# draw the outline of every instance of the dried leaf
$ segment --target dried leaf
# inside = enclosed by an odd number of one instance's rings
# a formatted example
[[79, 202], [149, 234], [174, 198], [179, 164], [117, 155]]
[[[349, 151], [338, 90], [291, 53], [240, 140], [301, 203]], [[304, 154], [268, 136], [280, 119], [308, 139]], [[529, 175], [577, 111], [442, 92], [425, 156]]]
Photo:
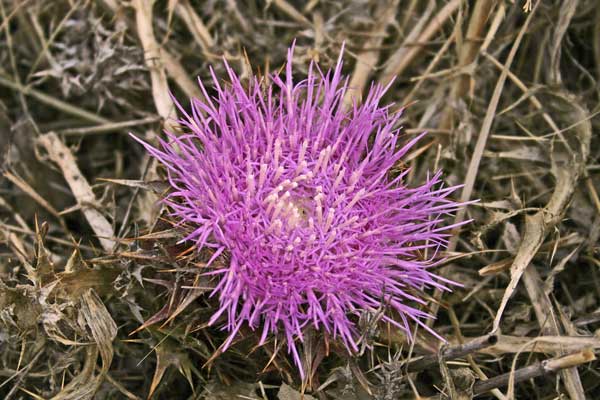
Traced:
[[78, 203], [82, 208], [85, 216], [88, 222], [96, 234], [101, 244], [105, 251], [111, 252], [115, 243], [113, 239], [114, 233], [111, 225], [101, 212], [98, 211], [95, 207], [98, 203], [94, 194], [89, 184], [79, 169], [73, 155], [70, 150], [58, 137], [55, 133], [51, 132], [38, 137], [38, 142], [47, 152], [51, 160], [58, 164], [70, 188]]
[[152, 397], [158, 386], [165, 372], [169, 366], [175, 366], [183, 376], [185, 376], [192, 389], [194, 388], [192, 377], [192, 371], [193, 367], [188, 355], [184, 352], [179, 350], [177, 344], [167, 338], [166, 340], [160, 342], [154, 349], [156, 356], [156, 364], [154, 376], [153, 376], [148, 396], [148, 400]]
[[[106, 374], [110, 367], [114, 353], [112, 343], [116, 336], [117, 331], [117, 327], [115, 323], [102, 302], [91, 288], [81, 297], [79, 315], [81, 319], [81, 323], [95, 344], [87, 348], [86, 355], [86, 360], [84, 366], [78, 375], [73, 378], [52, 400], [88, 400], [93, 398], [96, 392], [102, 383]], [[101, 366], [100, 371], [97, 375], [94, 372], [96, 366], [98, 354], [101, 356]]]

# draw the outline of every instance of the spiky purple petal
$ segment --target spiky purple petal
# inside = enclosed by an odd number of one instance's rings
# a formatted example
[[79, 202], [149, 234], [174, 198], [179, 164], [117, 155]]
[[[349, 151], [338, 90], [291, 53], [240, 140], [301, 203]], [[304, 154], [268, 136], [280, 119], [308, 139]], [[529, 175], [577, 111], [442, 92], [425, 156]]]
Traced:
[[179, 123], [188, 133], [177, 135], [167, 132], [168, 141], [161, 140], [159, 149], [142, 142], [151, 155], [165, 165], [173, 191], [163, 200], [177, 221], [195, 228], [184, 240], [195, 240], [198, 250], [209, 247], [217, 251], [209, 264], [223, 251], [228, 255], [229, 265], [211, 272], [219, 281], [211, 295], [218, 296], [220, 306], [208, 323], [213, 324], [225, 317], [225, 327], [231, 334], [223, 347], [228, 347], [243, 323], [256, 330], [262, 323], [261, 344], [271, 334], [283, 332], [296, 363], [302, 369], [294, 339], [302, 339], [303, 328], [310, 325], [340, 339], [350, 351], [357, 351], [358, 334], [352, 315], [379, 309], [383, 301], [401, 317], [399, 322], [389, 316], [385, 319], [410, 335], [412, 322], [426, 327], [421, 321], [430, 316], [413, 305], [425, 302], [414, 294], [426, 288], [448, 289], [450, 282], [433, 274], [429, 269], [437, 263], [437, 252], [446, 246], [451, 226], [444, 225], [444, 216], [455, 211], [459, 205], [448, 197], [457, 187], [443, 187], [439, 171], [418, 187], [405, 187], [406, 170], [392, 178], [390, 172], [421, 136], [415, 138], [403, 146], [398, 146], [400, 113], [391, 113], [388, 106], [379, 105], [386, 88], [374, 85], [363, 102], [346, 111], [342, 105], [348, 81], [341, 73], [341, 56], [335, 69], [324, 74], [311, 62], [307, 78], [298, 83], [292, 81], [292, 48], [289, 52], [284, 79], [276, 73], [268, 85], [254, 78], [246, 88], [226, 63], [229, 83], [223, 86], [212, 71], [216, 96], [212, 98], [200, 81], [203, 99], [192, 99], [190, 115], [177, 103], [184, 117]]

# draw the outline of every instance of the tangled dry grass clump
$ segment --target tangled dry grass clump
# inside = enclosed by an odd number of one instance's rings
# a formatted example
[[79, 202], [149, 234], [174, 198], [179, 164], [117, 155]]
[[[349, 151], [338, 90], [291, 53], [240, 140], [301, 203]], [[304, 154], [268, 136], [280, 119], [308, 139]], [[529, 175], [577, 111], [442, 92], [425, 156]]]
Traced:
[[[0, 399], [282, 399], [546, 399], [555, 398], [592, 399], [600, 397], [600, 370], [596, 355], [600, 348], [600, 198], [599, 153], [600, 67], [600, 3], [594, 0], [531, 1], [511, 0], [327, 0], [295, 1], [173, 0], [163, 1], [73, 0], [0, 0], [0, 156], [3, 178], [0, 182]], [[227, 351], [222, 351], [229, 332], [207, 322], [219, 307], [218, 298], [209, 296], [216, 284], [201, 268], [214, 255], [207, 249], [198, 252], [158, 201], [169, 190], [164, 169], [126, 134], [130, 132], [155, 145], [164, 130], [181, 132], [174, 119], [180, 117], [169, 93], [180, 99], [203, 97], [195, 78], [211, 81], [210, 65], [217, 77], [225, 79], [224, 58], [245, 85], [255, 74], [266, 79], [285, 64], [288, 48], [295, 39], [294, 78], [304, 78], [313, 59], [324, 69], [333, 67], [345, 42], [344, 73], [350, 77], [346, 106], [367, 92], [371, 82], [392, 83], [383, 100], [404, 111], [398, 123], [404, 127], [398, 146], [428, 130], [397, 167], [413, 187], [427, 180], [428, 171], [444, 170], [447, 185], [465, 184], [454, 196], [458, 202], [480, 199], [446, 220], [448, 224], [474, 221], [455, 230], [437, 274], [465, 285], [451, 293], [430, 290], [421, 311], [438, 316], [426, 324], [448, 340], [446, 345], [420, 327], [412, 340], [382, 317], [383, 310], [364, 312], [354, 321], [361, 334], [357, 353], [350, 356], [342, 344], [320, 331], [306, 330], [299, 352], [304, 374], [299, 374], [282, 338], [274, 335], [260, 346], [257, 332], [243, 325]]]

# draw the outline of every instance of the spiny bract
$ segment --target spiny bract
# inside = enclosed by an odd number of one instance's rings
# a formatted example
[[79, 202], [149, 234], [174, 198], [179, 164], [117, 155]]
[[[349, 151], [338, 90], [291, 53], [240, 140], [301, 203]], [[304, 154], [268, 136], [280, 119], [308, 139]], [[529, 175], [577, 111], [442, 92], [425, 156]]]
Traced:
[[356, 351], [359, 333], [355, 323], [361, 312], [387, 308], [385, 319], [410, 335], [412, 321], [425, 327], [422, 320], [430, 315], [412, 306], [425, 302], [414, 294], [429, 286], [446, 290], [449, 282], [428, 271], [438, 262], [437, 251], [445, 247], [451, 226], [444, 225], [443, 216], [456, 210], [460, 205], [447, 198], [457, 187], [443, 187], [439, 171], [418, 187], [406, 187], [405, 180], [408, 170], [399, 168], [399, 161], [421, 136], [398, 147], [400, 113], [392, 113], [389, 106], [378, 105], [387, 88], [374, 85], [363, 101], [350, 107], [343, 107], [343, 99], [348, 89], [348, 79], [341, 74], [341, 55], [334, 70], [324, 73], [311, 62], [306, 79], [296, 83], [292, 79], [292, 47], [289, 51], [284, 79], [278, 74], [271, 76], [268, 84], [256, 77], [245, 87], [232, 69], [226, 64], [229, 82], [222, 85], [212, 70], [215, 96], [211, 96], [200, 81], [204, 99], [191, 99], [191, 114], [177, 104], [184, 117], [178, 122], [187, 133], [178, 135], [166, 131], [168, 141], [161, 140], [159, 149], [143, 143], [148, 152], [166, 166], [172, 191], [164, 200], [176, 220], [194, 229], [184, 240], [194, 240], [198, 251], [209, 247], [214, 252], [209, 265], [221, 254], [227, 254], [227, 265], [206, 271], [220, 280], [211, 294], [218, 295], [220, 306], [209, 321], [213, 324], [226, 314], [225, 328], [230, 332], [225, 349], [244, 323], [254, 330], [261, 325], [261, 344], [272, 334], [283, 333], [296, 363], [303, 373], [295, 340], [303, 338], [303, 328], [310, 325], [340, 339], [349, 351]]

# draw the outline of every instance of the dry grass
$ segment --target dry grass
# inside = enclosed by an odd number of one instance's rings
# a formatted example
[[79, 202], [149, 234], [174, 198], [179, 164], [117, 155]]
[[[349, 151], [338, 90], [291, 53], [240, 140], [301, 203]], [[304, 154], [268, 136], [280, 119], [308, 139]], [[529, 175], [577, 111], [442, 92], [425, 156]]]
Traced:
[[[595, 356], [600, 349], [600, 138], [592, 133], [600, 129], [600, 3], [595, 0], [510, 1], [506, 0], [361, 0], [261, 1], [209, 0], [122, 1], [116, 0], [0, 0], [0, 158], [4, 178], [0, 182], [0, 397], [4, 399], [300, 399], [350, 399], [509, 399], [600, 398], [600, 368]], [[245, 78], [279, 69], [294, 38], [297, 42], [295, 69], [302, 76], [311, 58], [331, 67], [346, 42], [345, 69], [359, 98], [372, 79], [384, 83], [396, 77], [386, 99], [405, 109], [402, 122], [409, 137], [426, 129], [430, 132], [407, 160], [413, 168], [409, 179], [418, 183], [428, 172], [442, 167], [450, 184], [466, 183], [457, 198], [481, 200], [456, 216], [456, 221], [474, 220], [455, 235], [440, 273], [466, 285], [452, 294], [431, 293], [430, 311], [439, 317], [432, 325], [450, 341], [446, 346], [419, 331], [413, 344], [392, 328], [364, 319], [365, 349], [361, 356], [349, 358], [332, 342], [327, 349], [320, 334], [308, 335], [303, 349], [310, 379], [301, 383], [280, 342], [272, 341], [257, 349], [252, 331], [244, 331], [234, 347], [221, 355], [224, 333], [205, 324], [215, 303], [205, 295], [213, 283], [197, 275], [198, 259], [163, 218], [156, 201], [165, 189], [155, 164], [126, 135], [130, 130], [151, 140], [165, 128], [175, 129], [169, 118], [176, 115], [169, 90], [182, 100], [199, 94], [194, 78], [209, 79], [208, 65], [223, 76], [223, 56]]]

